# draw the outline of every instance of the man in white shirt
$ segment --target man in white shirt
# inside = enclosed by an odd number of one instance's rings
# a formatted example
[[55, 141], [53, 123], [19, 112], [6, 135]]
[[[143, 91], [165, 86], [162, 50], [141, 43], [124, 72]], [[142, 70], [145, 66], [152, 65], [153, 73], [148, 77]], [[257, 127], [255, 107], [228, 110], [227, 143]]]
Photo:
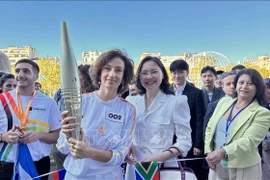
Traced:
[[[39, 175], [45, 174], [50, 171], [50, 160], [49, 156], [51, 151], [51, 144], [56, 143], [58, 138], [61, 126], [61, 118], [56, 104], [54, 100], [38, 91], [35, 90], [35, 82], [38, 78], [39, 68], [35, 62], [28, 59], [21, 59], [15, 65], [15, 75], [17, 82], [17, 86], [15, 90], [9, 91], [1, 95], [0, 112], [0, 166], [1, 164], [0, 173], [0, 179], [12, 179], [14, 163], [17, 161], [18, 143], [19, 142], [27, 145]], [[22, 130], [23, 134], [19, 135], [16, 131], [15, 124]], [[47, 180], [49, 177], [42, 177], [41, 180]]]

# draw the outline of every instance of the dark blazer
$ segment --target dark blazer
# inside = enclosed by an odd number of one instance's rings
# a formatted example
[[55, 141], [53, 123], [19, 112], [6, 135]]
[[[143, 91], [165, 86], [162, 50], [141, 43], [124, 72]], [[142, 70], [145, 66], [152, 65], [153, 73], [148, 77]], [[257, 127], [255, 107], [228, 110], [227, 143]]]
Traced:
[[218, 100], [224, 96], [225, 96], [225, 94], [223, 90], [218, 88], [214, 88], [213, 91], [213, 95], [211, 101], [209, 101], [208, 96], [208, 94], [204, 87], [202, 88], [204, 101], [205, 107], [206, 110], [208, 104], [211, 103], [212, 103]]
[[188, 103], [190, 110], [191, 117], [190, 122], [190, 124], [192, 131], [191, 137], [192, 136], [193, 147], [203, 150], [202, 131], [204, 129], [202, 129], [204, 114], [204, 107], [203, 92], [199, 89], [187, 82], [185, 87], [183, 91], [183, 95], [186, 95], [188, 99]]
[[214, 112], [217, 105], [219, 101], [219, 100], [216, 101], [212, 103], [209, 103], [207, 107], [203, 122], [203, 140], [205, 140], [205, 133], [207, 125]]

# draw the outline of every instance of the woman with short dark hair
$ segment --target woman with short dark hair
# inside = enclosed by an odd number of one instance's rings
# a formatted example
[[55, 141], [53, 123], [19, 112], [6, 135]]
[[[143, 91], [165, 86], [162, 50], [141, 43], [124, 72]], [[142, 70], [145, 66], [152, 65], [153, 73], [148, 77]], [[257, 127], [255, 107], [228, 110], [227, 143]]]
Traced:
[[126, 89], [133, 76], [133, 61], [126, 56], [121, 50], [110, 50], [100, 55], [96, 62], [90, 69], [93, 80], [93, 84], [97, 90], [92, 93], [83, 94], [82, 107], [82, 114], [83, 118], [81, 122], [82, 134], [82, 140], [79, 141], [71, 137], [71, 133], [78, 124], [74, 123], [75, 117], [65, 117], [67, 112], [62, 113], [63, 118], [62, 125], [62, 129], [58, 140], [57, 147], [62, 154], [69, 154], [65, 160], [64, 165], [66, 172], [65, 180], [80, 179], [80, 180], [99, 179], [123, 179], [122, 170], [120, 166], [122, 164], [131, 144], [135, 122], [135, 110], [131, 104], [117, 96]]

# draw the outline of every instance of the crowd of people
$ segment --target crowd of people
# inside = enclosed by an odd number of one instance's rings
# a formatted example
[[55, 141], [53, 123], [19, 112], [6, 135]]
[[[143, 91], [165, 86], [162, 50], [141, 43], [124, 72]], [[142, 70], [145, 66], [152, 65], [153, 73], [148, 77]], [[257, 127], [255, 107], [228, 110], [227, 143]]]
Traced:
[[[197, 88], [193, 83], [186, 80], [189, 74], [189, 64], [183, 60], [176, 60], [170, 64], [173, 84], [169, 84], [169, 77], [164, 66], [158, 58], [149, 56], [140, 61], [137, 72], [133, 72], [133, 61], [120, 50], [111, 50], [101, 54], [94, 65], [82, 65], [78, 66], [82, 95], [82, 119], [81, 124], [76, 123], [75, 117], [68, 117], [65, 108], [64, 99], [59, 88], [52, 99], [41, 92], [42, 86], [38, 81], [39, 67], [35, 62], [25, 59], [17, 61], [15, 65], [15, 75], [5, 73], [1, 74], [0, 83], [1, 94], [0, 113], [0, 179], [8, 180], [12, 178], [18, 145], [22, 143], [27, 145], [38, 173], [42, 175], [50, 172], [50, 156], [51, 152], [58, 169], [66, 169], [65, 180], [77, 179], [81, 180], [98, 179], [110, 180], [124, 178], [128, 180], [136, 179], [135, 170], [135, 164], [154, 161], [161, 162], [171, 161], [175, 158], [199, 159], [185, 162], [184, 166], [191, 168], [194, 172], [198, 180], [237, 180], [256, 179], [270, 180], [270, 78], [263, 79], [258, 71], [237, 64], [230, 72], [218, 71], [213, 67], [209, 66], [201, 68], [202, 89]], [[81, 140], [76, 140], [71, 134], [77, 127], [81, 127]], [[125, 176], [121, 167], [122, 163], [127, 163]], [[42, 180], [48, 179], [48, 176], [42, 176]]]

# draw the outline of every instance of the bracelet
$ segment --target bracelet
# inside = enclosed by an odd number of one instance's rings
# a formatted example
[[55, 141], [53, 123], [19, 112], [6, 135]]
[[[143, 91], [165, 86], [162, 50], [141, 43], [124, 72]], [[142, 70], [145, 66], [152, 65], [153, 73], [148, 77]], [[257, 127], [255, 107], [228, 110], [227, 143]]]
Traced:
[[171, 149], [172, 148], [177, 150], [180, 154], [179, 156], [183, 157], [182, 154], [183, 154], [180, 149], [176, 148], [178, 147], [171, 146], [169, 149]]
[[0, 143], [4, 142], [3, 141], [2, 136], [4, 134], [0, 134]]

